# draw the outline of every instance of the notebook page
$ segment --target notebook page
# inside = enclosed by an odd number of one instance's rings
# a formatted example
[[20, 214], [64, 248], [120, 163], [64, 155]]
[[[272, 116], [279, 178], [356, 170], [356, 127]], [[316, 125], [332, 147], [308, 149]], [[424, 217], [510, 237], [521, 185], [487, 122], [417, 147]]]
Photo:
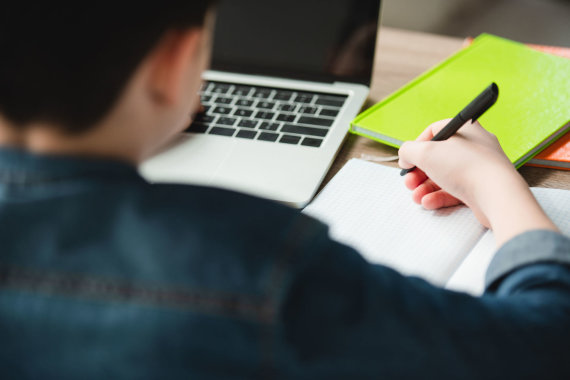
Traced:
[[484, 233], [484, 229], [478, 222], [469, 209], [465, 207], [457, 207], [434, 211], [427, 211], [412, 201], [410, 192], [405, 187], [397, 169], [356, 159], [352, 159], [344, 166], [319, 195], [303, 212], [330, 225], [330, 233], [332, 238], [356, 248], [368, 261], [387, 265], [407, 275], [417, 275], [437, 285], [443, 286]]
[[473, 249], [452, 276], [444, 288], [451, 290], [469, 293], [477, 296], [482, 294], [484, 290], [484, 281], [486, 271], [496, 251], [495, 239], [491, 230], [488, 230], [483, 237]]
[[[483, 294], [484, 288], [485, 273], [496, 251], [495, 241], [492, 231], [488, 231], [482, 239], [477, 244], [447, 283], [446, 288], [454, 290], [466, 292], [475, 295]], [[537, 200], [545, 212], [558, 227], [563, 234], [570, 236], [570, 191], [566, 190], [541, 188], [533, 188], [531, 189]]]

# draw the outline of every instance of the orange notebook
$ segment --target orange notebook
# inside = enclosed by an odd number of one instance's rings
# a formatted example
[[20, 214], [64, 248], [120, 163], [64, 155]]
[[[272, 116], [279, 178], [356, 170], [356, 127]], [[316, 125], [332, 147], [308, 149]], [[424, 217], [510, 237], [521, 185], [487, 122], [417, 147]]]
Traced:
[[[526, 163], [525, 165], [531, 166], [552, 168], [557, 169], [570, 170], [570, 132], [568, 132], [558, 140]], [[540, 51], [563, 57], [570, 58], [570, 48], [528, 44], [527, 46]], [[470, 45], [474, 39], [468, 38], [465, 42], [466, 45]]]
[[553, 168], [558, 169], [570, 170], [570, 132], [567, 133], [554, 143], [531, 159], [526, 165], [532, 166]]

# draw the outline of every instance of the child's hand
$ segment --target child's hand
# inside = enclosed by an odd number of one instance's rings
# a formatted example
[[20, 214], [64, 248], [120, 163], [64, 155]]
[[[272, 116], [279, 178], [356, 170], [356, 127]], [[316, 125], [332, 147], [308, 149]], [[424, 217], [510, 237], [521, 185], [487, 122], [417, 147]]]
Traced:
[[448, 119], [430, 125], [415, 141], [404, 142], [399, 152], [400, 158], [399, 164], [403, 168], [418, 167], [414, 171], [406, 175], [405, 182], [407, 187], [413, 191], [413, 200], [428, 209], [435, 209], [464, 203], [473, 210], [474, 214], [483, 225], [494, 228], [499, 244], [525, 230], [539, 228], [555, 228], [542, 211], [536, 202], [526, 183], [515, 169], [502, 150], [496, 137], [487, 131], [477, 122], [473, 123], [469, 122], [460, 129], [457, 134], [445, 141], [434, 142], [428, 141], [447, 124]]
[[445, 141], [435, 142], [430, 141], [450, 120], [442, 120], [431, 125], [419, 136], [415, 142], [407, 142], [403, 144], [399, 152], [400, 158], [399, 165], [403, 168], [408, 168], [414, 166], [418, 168], [406, 175], [405, 182], [406, 186], [413, 191], [413, 200], [428, 209], [435, 209], [457, 205], [463, 202], [469, 206], [483, 225], [490, 227], [489, 222], [474, 198], [474, 192], [477, 187], [499, 174], [499, 169], [510, 175], [517, 174], [509, 160], [504, 154], [495, 136], [484, 130], [478, 122], [473, 124], [467, 123], [451, 138]]

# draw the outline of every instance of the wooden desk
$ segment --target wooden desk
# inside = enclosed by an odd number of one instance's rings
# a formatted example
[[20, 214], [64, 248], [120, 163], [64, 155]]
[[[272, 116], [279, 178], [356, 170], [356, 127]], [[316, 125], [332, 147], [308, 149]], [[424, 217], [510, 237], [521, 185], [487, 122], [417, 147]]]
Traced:
[[[401, 30], [386, 27], [382, 27], [380, 31], [377, 50], [376, 64], [372, 81], [369, 105], [376, 103], [423, 72], [457, 51], [462, 47], [463, 39]], [[350, 158], [360, 158], [362, 154], [378, 156], [392, 156], [397, 155], [397, 150], [368, 139], [350, 134], [346, 140], [324, 181], [323, 187], [340, 169]], [[570, 171], [529, 167], [525, 166], [519, 170], [530, 186], [558, 188], [570, 190]], [[391, 162], [385, 164], [397, 168], [397, 163]]]

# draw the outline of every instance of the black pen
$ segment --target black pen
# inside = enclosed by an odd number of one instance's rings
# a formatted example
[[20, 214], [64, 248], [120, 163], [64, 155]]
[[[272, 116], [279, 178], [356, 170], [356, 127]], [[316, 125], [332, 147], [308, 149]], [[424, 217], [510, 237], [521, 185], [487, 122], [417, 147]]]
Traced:
[[[493, 105], [494, 105], [498, 97], [499, 91], [497, 84], [492, 83], [479, 95], [447, 124], [444, 128], [431, 139], [431, 141], [441, 141], [446, 140], [455, 134], [466, 122], [470, 120], [474, 122], [488, 110]], [[416, 168], [414, 167], [407, 169], [402, 169], [399, 175], [403, 176]]]

